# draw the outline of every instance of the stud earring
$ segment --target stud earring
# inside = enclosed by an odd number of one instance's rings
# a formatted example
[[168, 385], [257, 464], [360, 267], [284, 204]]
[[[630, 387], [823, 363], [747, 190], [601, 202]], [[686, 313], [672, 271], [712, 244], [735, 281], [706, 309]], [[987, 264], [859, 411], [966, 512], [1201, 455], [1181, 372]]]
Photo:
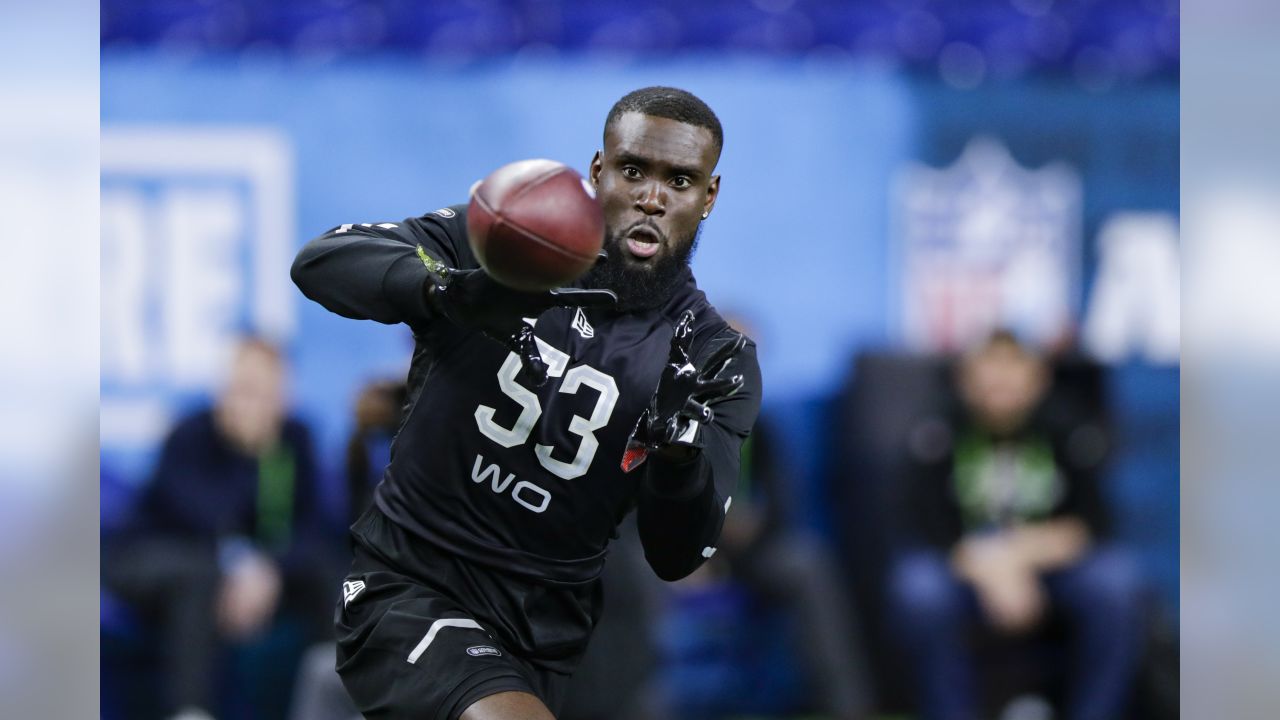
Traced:
[[701, 216], [703, 220], [704, 219], [707, 219], [709, 216], [709, 212], [703, 212]]

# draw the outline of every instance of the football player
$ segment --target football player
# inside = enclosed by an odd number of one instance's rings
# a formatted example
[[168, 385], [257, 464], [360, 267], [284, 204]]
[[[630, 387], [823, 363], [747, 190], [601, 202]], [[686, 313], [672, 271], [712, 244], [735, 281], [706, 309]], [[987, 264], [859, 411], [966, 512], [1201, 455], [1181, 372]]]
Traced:
[[634, 508], [647, 562], [665, 581], [685, 577], [713, 554], [738, 473], [740, 447], [755, 422], [762, 394], [755, 344], [729, 327], [698, 287], [689, 265], [702, 225], [714, 208], [721, 180], [715, 171], [724, 141], [720, 121], [703, 101], [683, 90], [650, 86], [624, 96], [605, 120], [603, 145], [590, 162], [589, 179], [605, 212], [606, 234], [603, 256], [574, 286], [543, 293], [520, 293], [498, 284], [480, 268], [467, 240], [466, 203], [396, 222], [341, 225], [310, 242], [295, 259], [292, 277], [305, 295], [342, 316], [410, 326], [416, 339], [406, 412], [372, 508], [351, 528], [355, 556], [338, 613], [338, 671], [360, 710], [369, 718], [551, 719], [601, 612], [600, 573], [619, 522]]

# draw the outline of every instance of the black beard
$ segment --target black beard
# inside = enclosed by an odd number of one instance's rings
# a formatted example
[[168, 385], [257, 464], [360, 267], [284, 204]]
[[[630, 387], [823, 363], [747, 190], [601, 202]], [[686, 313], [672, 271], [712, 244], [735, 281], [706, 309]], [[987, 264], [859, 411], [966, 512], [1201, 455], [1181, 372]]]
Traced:
[[604, 247], [609, 256], [598, 261], [584, 276], [582, 281], [585, 288], [613, 290], [618, 295], [617, 311], [630, 312], [660, 307], [667, 302], [683, 278], [683, 271], [690, 263], [700, 238], [701, 228], [700, 224], [692, 235], [677, 243], [674, 252], [658, 258], [651, 268], [632, 266], [624, 257], [625, 249], [622, 238], [618, 236], [612, 228], [606, 228], [607, 240]]

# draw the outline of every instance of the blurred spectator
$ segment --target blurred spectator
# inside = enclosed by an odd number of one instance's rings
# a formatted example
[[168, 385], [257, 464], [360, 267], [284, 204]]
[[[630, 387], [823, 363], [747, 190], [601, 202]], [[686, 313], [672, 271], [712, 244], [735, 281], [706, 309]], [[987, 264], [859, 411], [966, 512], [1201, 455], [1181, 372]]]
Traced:
[[1126, 718], [1126, 700], [1141, 649], [1141, 583], [1134, 563], [1125, 551], [1110, 542], [1097, 476], [1106, 452], [1106, 435], [1066, 399], [1050, 394], [1050, 366], [1007, 332], [998, 332], [960, 361], [956, 380], [962, 405], [948, 418], [933, 417], [917, 425], [909, 438], [910, 468], [897, 518], [904, 546], [892, 569], [888, 591], [915, 667], [925, 717], [966, 720], [980, 715], [969, 642], [971, 629], [980, 624], [1006, 635], [1022, 634], [1042, 624], [1051, 613], [1062, 621], [1070, 638], [1072, 662], [1067, 683], [1067, 718]]
[[[117, 536], [104, 539], [102, 575], [106, 588], [141, 613], [156, 630], [164, 655], [169, 704], [180, 718], [211, 717], [220, 710], [215, 691], [223, 649], [259, 640], [286, 615], [309, 638], [327, 634], [337, 587], [331, 553], [321, 534], [317, 470], [309, 430], [285, 412], [286, 367], [278, 348], [251, 337], [239, 345], [226, 385], [212, 406], [181, 419], [165, 441], [157, 467], [131, 522]], [[280, 715], [282, 707], [273, 712], [257, 707], [255, 717]], [[257, 690], [280, 695], [280, 689], [265, 688]]]

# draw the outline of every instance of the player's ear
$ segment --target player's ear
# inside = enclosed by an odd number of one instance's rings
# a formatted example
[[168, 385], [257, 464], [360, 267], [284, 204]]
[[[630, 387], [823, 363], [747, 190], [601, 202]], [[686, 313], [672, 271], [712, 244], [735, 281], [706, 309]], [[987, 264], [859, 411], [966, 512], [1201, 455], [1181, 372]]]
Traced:
[[704, 220], [711, 212], [717, 199], [720, 182], [720, 175], [714, 175], [709, 182], [705, 201], [704, 202], [703, 214]]
[[598, 187], [599, 178], [603, 165], [601, 150], [596, 150], [589, 167], [589, 180], [593, 186]]

